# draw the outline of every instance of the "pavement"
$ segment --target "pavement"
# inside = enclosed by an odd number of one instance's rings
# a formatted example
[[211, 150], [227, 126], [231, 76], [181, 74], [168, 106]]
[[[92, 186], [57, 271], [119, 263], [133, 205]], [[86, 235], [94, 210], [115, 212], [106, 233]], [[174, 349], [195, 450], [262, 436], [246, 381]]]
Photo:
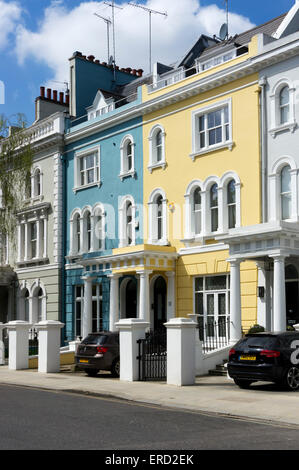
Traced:
[[299, 392], [287, 391], [276, 385], [268, 383], [254, 383], [249, 390], [243, 390], [236, 386], [232, 380], [226, 376], [211, 376], [197, 377], [195, 385], [178, 387], [161, 382], [126, 382], [114, 378], [107, 372], [94, 377], [89, 377], [83, 372], [76, 372], [69, 368], [63, 367], [59, 373], [42, 373], [32, 369], [14, 371], [8, 369], [8, 366], [0, 366], [0, 385], [11, 385], [59, 392], [84, 394], [91, 396], [120, 399], [139, 403], [211, 414], [249, 420], [266, 424], [290, 425], [299, 429]]

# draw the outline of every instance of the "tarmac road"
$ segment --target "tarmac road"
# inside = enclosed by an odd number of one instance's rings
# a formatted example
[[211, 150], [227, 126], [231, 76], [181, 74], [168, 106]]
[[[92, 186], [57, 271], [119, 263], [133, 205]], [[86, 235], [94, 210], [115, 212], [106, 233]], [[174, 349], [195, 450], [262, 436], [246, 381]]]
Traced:
[[189, 450], [258, 450], [297, 450], [299, 446], [299, 427], [294, 425], [263, 424], [248, 420], [206, 414], [201, 412], [179, 410], [147, 404], [130, 403], [112, 398], [94, 397], [60, 391], [47, 391], [5, 384], [0, 386], [0, 407], [1, 411], [0, 428], [0, 450], [7, 450], [88, 450]]

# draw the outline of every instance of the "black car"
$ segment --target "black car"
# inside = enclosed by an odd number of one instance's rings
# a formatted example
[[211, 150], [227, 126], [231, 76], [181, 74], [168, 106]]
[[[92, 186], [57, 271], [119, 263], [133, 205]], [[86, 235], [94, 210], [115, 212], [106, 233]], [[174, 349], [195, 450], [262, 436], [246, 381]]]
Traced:
[[228, 374], [240, 388], [248, 388], [251, 383], [258, 381], [267, 381], [285, 385], [290, 390], [297, 390], [299, 387], [299, 348], [299, 332], [293, 332], [274, 333], [268, 332], [248, 334], [237, 343], [229, 352]]
[[119, 332], [100, 332], [98, 333], [91, 333], [82, 341], [78, 347], [75, 357], [77, 367], [84, 370], [89, 376], [95, 376], [100, 370], [111, 371], [112, 375], [119, 378], [120, 367], [119, 344]]

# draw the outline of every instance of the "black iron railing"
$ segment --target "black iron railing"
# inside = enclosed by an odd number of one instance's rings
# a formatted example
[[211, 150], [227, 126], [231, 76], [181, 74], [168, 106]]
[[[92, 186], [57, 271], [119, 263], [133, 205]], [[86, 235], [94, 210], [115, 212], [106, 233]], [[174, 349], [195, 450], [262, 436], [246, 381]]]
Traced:
[[218, 322], [212, 320], [214, 319], [209, 319], [205, 323], [202, 318], [198, 318], [198, 324], [199, 338], [202, 343], [202, 349], [204, 354], [208, 354], [206, 353], [229, 346], [230, 334], [230, 327], [231, 323], [229, 319], [226, 317], [222, 319], [218, 319]]
[[153, 332], [147, 333], [145, 338], [137, 341], [139, 349], [138, 353], [139, 367], [139, 381], [154, 380], [166, 380], [167, 360], [167, 343], [166, 332], [162, 332]]

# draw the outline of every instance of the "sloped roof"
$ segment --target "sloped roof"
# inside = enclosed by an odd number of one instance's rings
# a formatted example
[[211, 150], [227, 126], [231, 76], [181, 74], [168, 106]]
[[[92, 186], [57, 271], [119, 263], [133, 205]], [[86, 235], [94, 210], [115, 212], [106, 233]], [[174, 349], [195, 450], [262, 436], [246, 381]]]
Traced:
[[215, 51], [215, 52], [221, 49], [221, 47], [228, 45], [230, 43], [235, 43], [241, 46], [249, 43], [254, 36], [262, 33], [271, 36], [278, 28], [287, 14], [287, 12], [261, 25], [255, 27], [245, 32], [238, 34], [233, 37], [229, 38], [228, 41], [224, 41], [214, 46], [209, 47], [202, 52], [201, 57], [208, 55]]

